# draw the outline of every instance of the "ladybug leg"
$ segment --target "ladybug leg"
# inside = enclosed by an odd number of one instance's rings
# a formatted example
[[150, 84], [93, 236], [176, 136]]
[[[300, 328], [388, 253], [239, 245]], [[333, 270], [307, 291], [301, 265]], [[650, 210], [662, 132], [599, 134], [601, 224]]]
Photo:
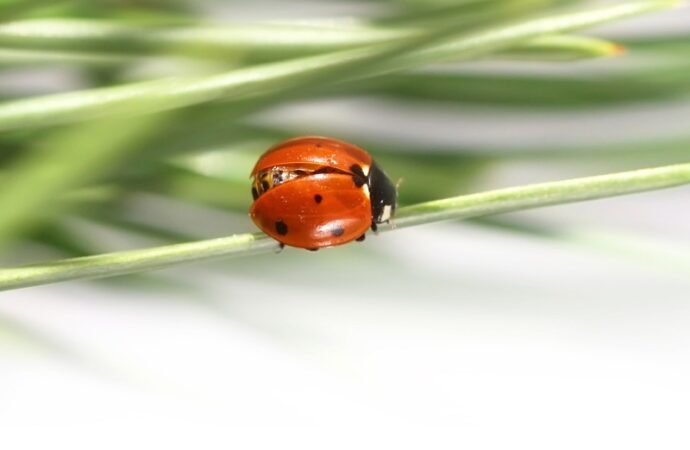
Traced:
[[359, 237], [355, 241], [362, 242], [365, 240], [366, 236], [365, 232], [364, 234], [363, 234]]
[[372, 221], [371, 228], [372, 231], [376, 234], [378, 234], [378, 227], [376, 223]]
[[285, 247], [285, 244], [279, 241], [278, 240], [278, 245], [274, 251], [275, 254], [278, 254], [282, 252]]
[[306, 250], [313, 252], [315, 252], [319, 250], [319, 248], [307, 248]]

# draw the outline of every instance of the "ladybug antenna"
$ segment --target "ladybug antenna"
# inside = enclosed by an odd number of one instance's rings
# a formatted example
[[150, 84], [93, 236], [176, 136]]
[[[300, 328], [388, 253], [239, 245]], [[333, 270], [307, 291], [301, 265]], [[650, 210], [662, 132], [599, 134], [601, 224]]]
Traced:
[[395, 185], [396, 191], [398, 191], [400, 190], [400, 186], [403, 184], [404, 180], [403, 176], [402, 178], [401, 176], [397, 181]]

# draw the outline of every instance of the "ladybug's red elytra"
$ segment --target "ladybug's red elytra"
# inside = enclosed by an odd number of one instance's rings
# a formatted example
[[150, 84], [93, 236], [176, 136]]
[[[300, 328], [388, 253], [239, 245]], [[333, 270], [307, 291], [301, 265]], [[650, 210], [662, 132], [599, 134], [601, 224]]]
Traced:
[[291, 139], [273, 146], [260, 157], [252, 172], [252, 193], [254, 200], [249, 212], [254, 223], [264, 232], [285, 245], [313, 250], [347, 243], [354, 240], [363, 240], [368, 229], [376, 230], [378, 224], [388, 223], [395, 212], [397, 196], [396, 188], [368, 153], [355, 145], [335, 139], [313, 136], [305, 136]]

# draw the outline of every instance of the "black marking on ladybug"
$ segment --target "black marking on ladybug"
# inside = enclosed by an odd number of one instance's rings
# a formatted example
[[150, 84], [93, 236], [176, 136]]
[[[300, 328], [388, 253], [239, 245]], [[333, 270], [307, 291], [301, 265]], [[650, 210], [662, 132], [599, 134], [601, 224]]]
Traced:
[[376, 224], [385, 223], [389, 222], [395, 211], [397, 204], [397, 191], [395, 186], [377, 164], [373, 163], [367, 177], [367, 183], [369, 187], [373, 220], [372, 229], [376, 232]]
[[328, 167], [321, 167], [313, 172], [313, 174], [318, 174], [333, 173], [337, 171], [332, 168]]
[[321, 148], [322, 146], [323, 145], [319, 142], [318, 142], [314, 145], [318, 148]]
[[353, 164], [350, 168], [351, 172], [355, 175], [362, 178], [366, 178], [366, 176], [361, 166], [357, 164]]
[[363, 186], [363, 185], [367, 183], [367, 178], [363, 171], [362, 167], [358, 164], [354, 164], [349, 168], [353, 174], [353, 179], [355, 186], [359, 188]]
[[261, 180], [261, 186], [264, 191], [265, 191], [269, 190], [270, 186], [270, 184], [265, 180]]
[[356, 239], [356, 241], [361, 242], [365, 240], [366, 236], [366, 234], [362, 234], [361, 236]]
[[276, 232], [280, 235], [285, 236], [288, 232], [288, 228], [281, 218], [280, 220], [279, 220], [275, 222], [275, 226]]
[[345, 229], [341, 226], [337, 226], [331, 230], [331, 235], [334, 237], [338, 237], [343, 235], [345, 231]]
[[318, 204], [320, 204], [322, 202], [323, 198], [320, 194], [316, 194], [315, 196], [314, 194], [314, 201]]
[[252, 187], [252, 196], [254, 200], [258, 199], [259, 195], [259, 194], [256, 188], [254, 187]]
[[298, 177], [304, 176], [309, 174], [309, 172], [305, 170], [300, 169], [296, 169], [292, 171], [295, 176], [300, 176]]

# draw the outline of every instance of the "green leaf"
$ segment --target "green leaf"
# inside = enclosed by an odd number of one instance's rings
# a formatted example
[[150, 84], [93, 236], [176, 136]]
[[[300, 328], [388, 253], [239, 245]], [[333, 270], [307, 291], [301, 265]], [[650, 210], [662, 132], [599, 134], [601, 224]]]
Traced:
[[[655, 168], [503, 189], [434, 201], [401, 208], [397, 213], [394, 227], [382, 227], [383, 231], [445, 220], [456, 220], [509, 212], [538, 207], [596, 199], [664, 188], [690, 183], [690, 163]], [[229, 237], [145, 249], [84, 257], [0, 270], [0, 290], [5, 290], [69, 280], [107, 277], [163, 268], [178, 264], [231, 256], [245, 256], [273, 251], [277, 247], [275, 241], [260, 233], [234, 235]]]
[[502, 52], [498, 57], [507, 57], [515, 59], [535, 60], [542, 61], [548, 60], [553, 61], [568, 61], [604, 57], [619, 56], [626, 50], [623, 46], [606, 40], [582, 36], [566, 35], [556, 35], [552, 36], [544, 36], [530, 41], [519, 46]]
[[180, 53], [192, 56], [210, 57], [231, 60], [246, 56], [253, 60], [263, 60], [278, 57], [285, 58], [338, 50], [419, 35], [419, 29], [374, 27], [363, 24], [331, 23], [235, 23], [189, 27], [139, 26], [126, 23], [78, 19], [54, 19], [50, 18], [13, 22], [0, 25], [0, 45], [29, 49], [75, 51], [96, 51], [126, 53]]
[[128, 150], [147, 136], [162, 118], [149, 116], [135, 120], [120, 117], [86, 124], [71, 129], [55, 132], [9, 167], [2, 181], [3, 187], [0, 192], [0, 245], [13, 237], [25, 233], [40, 220], [56, 211], [65, 204], [56, 200], [60, 194], [87, 184], [113, 168]]
[[234, 61], [265, 61], [317, 54], [418, 36], [431, 27], [438, 27], [438, 20], [457, 29], [469, 30], [470, 26], [498, 21], [509, 17], [513, 20], [523, 12], [550, 5], [551, 0], [510, 0], [494, 2], [490, 7], [486, 2], [473, 2], [469, 5], [454, 5], [449, 8], [427, 10], [423, 18], [417, 10], [409, 19], [401, 21], [399, 13], [393, 26], [390, 22], [371, 24], [365, 22], [324, 20], [291, 22], [225, 23], [221, 25], [165, 26], [138, 25], [119, 21], [53, 18], [25, 20], [0, 25], [0, 46], [5, 46], [43, 51], [51, 49], [66, 52], [114, 52], [118, 54], [163, 54], [174, 53], [197, 57]]
[[0, 16], [4, 21], [16, 17], [21, 17], [28, 14], [35, 9], [40, 8], [38, 7], [49, 5], [56, 0], [5, 0], [0, 3]]
[[0, 105], [0, 130], [46, 126], [108, 115], [113, 108], [141, 101], [147, 106], [140, 108], [139, 113], [165, 110], [222, 99], [235, 100], [251, 97], [267, 98], [299, 88], [306, 90], [312, 86], [368, 77], [419, 67], [430, 63], [472, 59], [500, 51], [542, 36], [562, 33], [675, 5], [671, 0], [648, 0], [592, 9], [586, 11], [539, 19], [465, 36], [445, 38], [443, 43], [435, 43], [440, 35], [436, 33], [393, 45], [382, 45], [257, 66], [203, 78], [171, 79], [22, 100]]
[[367, 85], [359, 85], [360, 92], [390, 96], [396, 98], [494, 106], [519, 108], [528, 107], [569, 109], [601, 106], [667, 99], [676, 99], [690, 92], [690, 84], [686, 81], [690, 65], [687, 61], [667, 64], [651, 64], [643, 69], [632, 68], [622, 73], [618, 72], [594, 74], [580, 74], [552, 76], [548, 74], [502, 73], [413, 73], [392, 75], [381, 81], [376, 80]]
[[72, 52], [41, 50], [31, 50], [8, 48], [0, 48], [0, 67], [36, 66], [57, 65], [77, 65], [99, 67], [129, 64], [140, 61], [142, 59], [126, 55], [106, 54], [80, 52]]
[[[83, 51], [44, 49], [0, 48], [0, 67], [39, 66], [69, 66], [98, 67], [129, 66], [156, 61], [161, 67], [195, 67], [192, 62], [182, 57], [161, 56], [149, 57], [139, 54], [130, 54], [111, 52]], [[544, 36], [498, 53], [494, 58], [507, 59], [516, 59], [540, 61], [567, 61], [620, 55], [625, 50], [623, 46], [605, 40], [579, 36]], [[285, 59], [286, 52], [282, 51], [279, 58], [273, 59]], [[301, 56], [312, 52], [294, 52]], [[228, 55], [224, 52], [222, 60], [228, 60]], [[203, 66], [197, 65], [201, 71]]]

